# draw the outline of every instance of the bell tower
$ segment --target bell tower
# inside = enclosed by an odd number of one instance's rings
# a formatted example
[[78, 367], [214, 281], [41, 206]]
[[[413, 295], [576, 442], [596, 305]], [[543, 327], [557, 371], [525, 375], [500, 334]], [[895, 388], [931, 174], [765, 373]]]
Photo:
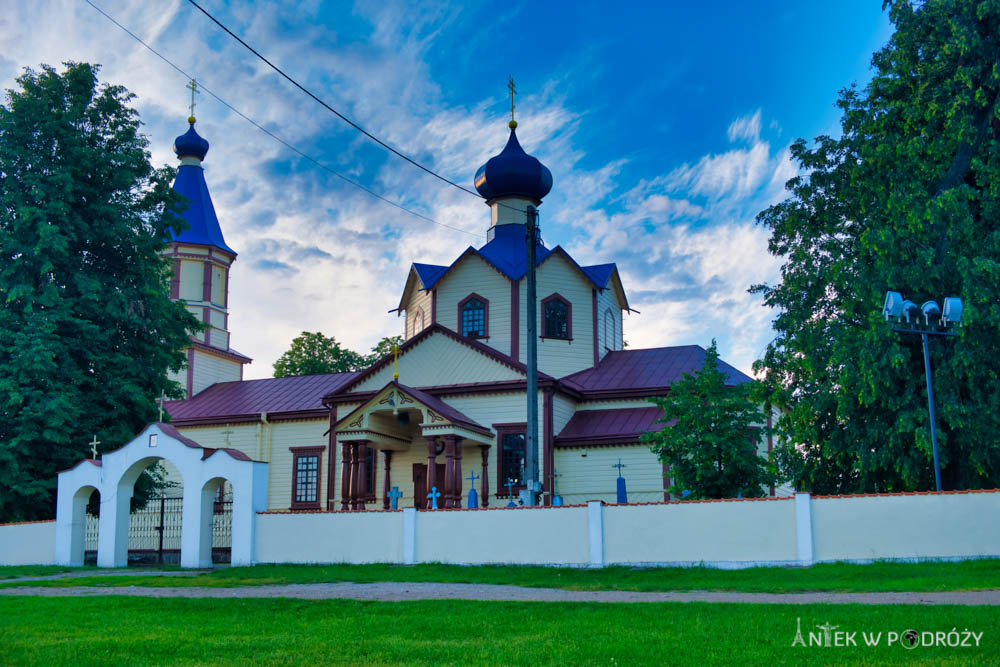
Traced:
[[167, 253], [173, 262], [173, 274], [170, 287], [170, 298], [184, 302], [188, 310], [205, 324], [205, 329], [193, 335], [187, 353], [186, 368], [170, 377], [185, 386], [187, 399], [216, 382], [242, 380], [243, 366], [253, 360], [232, 349], [228, 321], [228, 290], [230, 270], [238, 254], [226, 244], [204, 176], [203, 162], [210, 144], [195, 131], [195, 117], [191, 115], [187, 132], [175, 139], [174, 146], [180, 165], [173, 189], [187, 199], [188, 205], [179, 215], [188, 222], [188, 228], [169, 240]]

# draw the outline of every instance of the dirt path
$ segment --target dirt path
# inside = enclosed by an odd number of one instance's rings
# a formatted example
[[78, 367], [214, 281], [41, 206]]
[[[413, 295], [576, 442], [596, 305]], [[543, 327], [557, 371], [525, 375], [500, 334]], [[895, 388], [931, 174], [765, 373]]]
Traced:
[[446, 599], [513, 601], [605, 602], [618, 603], [657, 602], [714, 602], [768, 604], [858, 604], [881, 605], [917, 604], [926, 605], [981, 605], [1000, 606], [1000, 590], [913, 593], [909, 592], [855, 593], [752, 593], [705, 591], [677, 592], [575, 591], [559, 589], [476, 584], [411, 583], [382, 582], [366, 584], [344, 583], [329, 583], [219, 588], [195, 587], [165, 588], [127, 587], [20, 587], [0, 589], [0, 595], [29, 596], [127, 596], [162, 598], [249, 598], [345, 599], [391, 601]]

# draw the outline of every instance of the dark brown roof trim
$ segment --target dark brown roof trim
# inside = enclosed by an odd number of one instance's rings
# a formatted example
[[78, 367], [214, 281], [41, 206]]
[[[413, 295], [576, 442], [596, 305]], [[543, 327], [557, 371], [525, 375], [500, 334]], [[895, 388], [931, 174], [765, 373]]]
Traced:
[[224, 358], [242, 363], [250, 363], [254, 360], [233, 350], [222, 350], [196, 340], [192, 340], [193, 347], [202, 351]]
[[[208, 417], [202, 417], [187, 419], [172, 419], [171, 424], [175, 426], [187, 427], [247, 423], [260, 423], [260, 413], [245, 413], [236, 415], [224, 415]], [[308, 419], [326, 419], [329, 414], [328, 408], [318, 408], [320, 409], [279, 412], [267, 412], [268, 422]]]

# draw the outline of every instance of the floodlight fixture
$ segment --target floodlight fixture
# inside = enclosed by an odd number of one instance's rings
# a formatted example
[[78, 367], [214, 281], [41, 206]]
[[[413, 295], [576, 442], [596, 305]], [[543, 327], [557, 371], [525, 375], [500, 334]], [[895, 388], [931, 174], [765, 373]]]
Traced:
[[931, 326], [931, 322], [939, 320], [941, 316], [941, 310], [937, 303], [932, 300], [927, 300], [921, 306], [921, 310], [924, 316], [925, 323], [927, 326]]
[[945, 326], [962, 324], [962, 314], [963, 306], [961, 298], [955, 297], [947, 297], [943, 299], [943, 307], [942, 322]]
[[902, 304], [902, 309], [904, 318], [907, 323], [911, 323], [913, 321], [911, 318], [915, 319], [920, 315], [921, 311], [920, 307], [914, 302], [908, 299], [905, 299]]
[[899, 292], [891, 291], [887, 291], [885, 302], [883, 309], [883, 315], [887, 321], [891, 319], [898, 320], [902, 317], [902, 310], [903, 298]]

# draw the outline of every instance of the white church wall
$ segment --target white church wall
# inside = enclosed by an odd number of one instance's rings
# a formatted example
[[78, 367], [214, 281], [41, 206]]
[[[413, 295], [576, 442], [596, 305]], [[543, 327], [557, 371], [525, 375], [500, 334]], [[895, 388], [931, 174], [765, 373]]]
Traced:
[[652, 502], [663, 501], [663, 468], [656, 456], [646, 446], [623, 446], [619, 447], [594, 447], [559, 449], [555, 451], [556, 488], [566, 504], [582, 503], [591, 500], [616, 501], [618, 469], [613, 467], [621, 458], [629, 502]]
[[468, 564], [509, 563], [543, 563], [557, 565], [568, 565], [586, 562], [588, 553], [587, 512], [585, 506], [559, 509], [522, 508], [474, 511], [418, 512], [416, 524], [416, 558], [418, 562], [434, 562]]
[[510, 354], [510, 281], [478, 256], [470, 255], [451, 270], [448, 274], [437, 286], [437, 321], [444, 326], [461, 334], [460, 324], [458, 320], [458, 304], [473, 292], [488, 300], [488, 338], [479, 340], [505, 354]]
[[241, 379], [241, 367], [239, 363], [194, 349], [194, 356], [192, 386], [192, 391], [194, 395], [215, 383], [220, 382], [237, 381]]
[[[494, 382], [523, 379], [523, 374], [486, 356], [466, 345], [438, 333], [431, 335], [399, 357], [400, 383], [417, 387], [460, 384], [478, 382]], [[373, 375], [351, 389], [351, 391], [376, 391], [381, 389], [393, 379], [393, 365], [389, 364]]]
[[267, 513], [257, 515], [255, 561], [262, 563], [349, 563], [402, 562], [402, 512], [335, 513]]
[[851, 497], [815, 497], [811, 500], [814, 558], [821, 561], [848, 559], [971, 557], [987, 555], [1000, 555], [1000, 523], [996, 520], [1000, 512], [1000, 493], [993, 491], [980, 493], [863, 496]]
[[0, 524], [0, 566], [37, 565], [49, 565], [54, 563], [56, 528], [55, 520], [25, 523]]

